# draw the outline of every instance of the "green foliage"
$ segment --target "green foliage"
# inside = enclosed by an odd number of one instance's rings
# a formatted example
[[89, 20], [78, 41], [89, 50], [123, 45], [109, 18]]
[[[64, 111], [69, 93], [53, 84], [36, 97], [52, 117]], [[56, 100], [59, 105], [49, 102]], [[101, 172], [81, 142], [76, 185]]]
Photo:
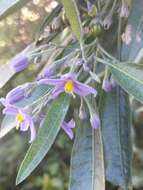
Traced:
[[123, 88], [130, 94], [132, 95], [138, 100], [142, 102], [143, 102], [143, 74], [142, 76], [143, 66], [141, 65], [134, 64], [124, 63], [106, 63], [111, 66], [111, 71], [115, 79], [120, 85]]
[[18, 184], [23, 181], [26, 177], [28, 177], [31, 173], [37, 166], [41, 161], [49, 150], [54, 142], [57, 135], [61, 127], [63, 121], [67, 112], [69, 106], [70, 100], [69, 96], [63, 94], [56, 100], [55, 100], [49, 108], [45, 119], [43, 124], [39, 130], [36, 140], [33, 143], [29, 149], [22, 163], [17, 176], [16, 184]]
[[120, 87], [116, 87], [116, 88], [113, 92], [106, 94], [104, 92], [102, 98], [101, 96], [100, 104], [102, 135], [104, 147], [105, 159], [106, 175], [106, 179], [115, 185], [120, 186], [124, 189], [127, 190], [131, 184], [131, 168], [132, 160], [131, 131], [131, 127], [130, 108], [129, 103], [128, 96]]
[[[70, 96], [64, 93], [54, 100], [50, 99], [49, 93], [52, 89], [51, 87], [44, 85], [36, 87], [29, 97], [15, 104], [20, 108], [29, 108], [33, 109], [40, 108], [43, 112], [46, 111], [46, 117], [42, 123], [42, 127], [38, 129], [38, 134], [36, 139], [30, 147], [22, 163], [17, 176], [16, 184], [20, 183], [28, 177], [43, 159], [48, 152], [55, 141], [65, 117], [70, 118], [74, 115], [77, 121], [75, 138], [71, 157], [70, 190], [105, 190], [105, 182], [107, 181], [118, 188], [126, 190], [132, 189], [131, 180], [132, 147], [131, 130], [131, 115], [129, 97], [131, 96], [143, 103], [143, 69], [142, 60], [143, 16], [142, 12], [143, 2], [136, 0], [132, 3], [128, 1], [121, 1], [117, 3], [117, 1], [95, 1], [95, 4], [90, 2], [91, 7], [87, 7], [88, 0], [61, 0], [51, 13], [46, 15], [38, 27], [38, 31], [34, 41], [31, 47], [32, 62], [37, 64], [36, 74], [42, 71], [46, 68], [52, 65], [57, 73], [52, 78], [57, 78], [66, 73], [71, 72], [76, 74], [79, 81], [93, 87], [97, 87], [98, 91], [98, 96], [96, 100], [92, 95], [93, 103], [96, 101], [97, 105], [92, 111], [97, 114], [98, 109], [100, 113], [101, 125], [100, 129], [92, 129], [90, 125], [89, 116], [91, 119], [91, 110], [84, 105], [85, 99], [81, 98], [81, 102], [79, 106], [79, 99], [75, 99], [70, 105]], [[26, 0], [17, 1], [15, 0], [0, 0], [0, 20], [17, 11], [30, 1]], [[60, 170], [58, 165], [50, 166], [50, 162], [48, 162], [49, 168], [48, 172], [43, 176], [43, 190], [50, 189], [58, 189], [52, 185], [51, 179]], [[9, 116], [5, 116], [1, 124], [0, 133], [0, 137], [2, 137], [15, 127], [15, 118]], [[0, 70], [0, 87], [3, 87], [14, 75], [17, 81], [17, 77], [7, 64]], [[123, 2], [128, 2], [128, 6], [132, 6], [131, 13], [128, 19], [119, 18], [119, 13], [115, 10], [120, 10]], [[111, 89], [106, 93], [101, 90], [101, 85], [104, 89], [103, 82], [107, 80], [111, 86], [113, 78], [117, 82], [116, 86]], [[126, 32], [126, 26], [131, 26], [131, 31], [128, 31], [129, 43], [121, 42], [122, 32]], [[107, 49], [111, 49], [111, 53], [115, 56], [116, 52], [115, 47], [118, 47], [118, 52], [121, 52], [121, 61], [107, 53], [106, 47], [109, 46]], [[78, 117], [77, 110], [86, 112], [87, 118], [82, 122]], [[70, 26], [77, 39], [77, 41], [73, 36], [70, 31]], [[49, 100], [47, 108], [43, 107], [44, 103], [47, 105], [45, 100]], [[106, 42], [102, 40], [107, 38], [110, 43], [106, 45]], [[32, 74], [33, 69], [32, 65], [29, 70]], [[112, 28], [116, 27], [115, 33], [112, 32]], [[96, 14], [91, 13], [96, 8]], [[69, 106], [71, 111], [67, 114]], [[46, 48], [38, 49], [46, 45]], [[66, 144], [62, 143], [62, 149]], [[57, 149], [61, 151], [59, 144]], [[64, 17], [66, 15], [68, 22]], [[116, 36], [119, 37], [117, 42]], [[61, 185], [57, 186], [62, 189]], [[115, 36], [115, 39], [110, 37]], [[64, 155], [60, 154], [61, 158]], [[141, 64], [134, 64], [140, 62]], [[63, 142], [66, 142], [64, 138]]]
[[101, 133], [100, 129], [92, 130], [90, 124], [84, 121], [80, 122], [81, 121], [77, 121], [77, 128], [75, 140], [73, 147], [71, 158], [70, 176], [70, 180], [69, 189], [72, 190], [77, 190], [84, 189], [93, 190], [96, 188], [101, 190], [105, 189], [104, 170], [103, 149], [102, 144]]
[[91, 189], [92, 187], [92, 130], [88, 123], [84, 122], [79, 123], [78, 121], [77, 126], [77, 128], [75, 140], [73, 147], [71, 158], [71, 163], [70, 182], [70, 190], [73, 190], [78, 189], [76, 190], [83, 189]]
[[63, 3], [66, 14], [67, 17], [70, 23], [72, 29], [74, 33], [79, 41], [81, 40], [82, 32], [81, 27], [81, 23], [78, 9], [75, 1], [73, 0], [68, 1], [66, 0], [62, 0], [62, 4]]

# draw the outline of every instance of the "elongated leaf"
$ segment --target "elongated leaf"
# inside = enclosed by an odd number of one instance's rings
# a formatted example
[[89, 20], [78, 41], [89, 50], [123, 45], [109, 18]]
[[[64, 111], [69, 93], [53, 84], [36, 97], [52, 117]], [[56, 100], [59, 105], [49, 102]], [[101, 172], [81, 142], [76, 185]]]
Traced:
[[26, 106], [29, 106], [33, 104], [36, 104], [36, 102], [39, 103], [41, 99], [42, 102], [42, 99], [44, 96], [45, 95], [52, 89], [52, 87], [47, 85], [40, 85], [38, 86], [37, 86], [29, 97], [22, 100], [16, 103], [18, 104], [15, 104], [19, 107], [23, 107], [22, 108]]
[[130, 94], [132, 95], [138, 100], [142, 102], [143, 102], [143, 65], [136, 64], [122, 63], [118, 63], [108, 62], [104, 64], [111, 66], [111, 71], [115, 79], [120, 85], [123, 88]]
[[[142, 9], [143, 5], [143, 1], [137, 0], [132, 1], [133, 5], [132, 6], [131, 15], [130, 13], [127, 25], [128, 26], [131, 28], [131, 43], [127, 45], [124, 43], [123, 42], [122, 51], [122, 59], [125, 60], [135, 60], [136, 57], [139, 52], [143, 46], [143, 18], [143, 13]], [[142, 55], [143, 57], [143, 52]]]
[[[32, 92], [31, 96], [25, 99], [24, 99], [17, 103], [17, 106], [21, 108], [25, 108], [24, 107], [29, 105], [29, 106], [33, 104], [37, 104], [41, 102], [40, 101], [44, 95], [48, 93], [51, 88], [50, 86], [44, 85], [40, 85]], [[13, 116], [6, 115], [3, 120], [0, 127], [0, 138], [1, 138], [7, 134], [9, 132], [16, 126], [15, 121], [15, 117]]]
[[68, 0], [70, 1], [64, 0], [62, 0], [62, 4], [63, 3], [66, 14], [67, 17], [70, 23], [72, 29], [78, 40], [80, 41], [81, 37], [81, 23], [78, 9], [75, 1], [73, 0]]
[[16, 11], [17, 11], [22, 7], [28, 2], [30, 2], [30, 0], [0, 0], [0, 20], [13, 13]]
[[[138, 100], [142, 102], [143, 102], [143, 66], [136, 65], [124, 64], [118, 64], [118, 70], [114, 68], [111, 69], [115, 79], [117, 80], [121, 87], [125, 89], [128, 93], [132, 95]], [[119, 70], [120, 68], [120, 72]]]
[[131, 173], [132, 148], [131, 143], [131, 129], [130, 108], [129, 104], [128, 95], [119, 87], [117, 87], [113, 92], [109, 93], [104, 93], [101, 99], [100, 104], [101, 116], [102, 132], [104, 147], [105, 158], [106, 174], [106, 179], [115, 185], [121, 186], [124, 190], [128, 190], [129, 185], [130, 187]]
[[93, 158], [92, 162], [93, 166], [92, 165], [93, 170], [92, 179], [93, 180], [92, 183], [92, 190], [96, 190], [100, 189], [101, 190], [105, 190], [105, 179], [104, 166], [103, 149], [102, 139], [101, 132], [101, 128], [97, 129], [93, 129], [92, 134], [93, 134], [92, 143], [93, 155], [92, 159]]
[[78, 123], [76, 134], [75, 140], [71, 157], [71, 164], [70, 183], [70, 190], [77, 190], [86, 189], [90, 190], [92, 187], [92, 130], [89, 124], [84, 122], [83, 124]]
[[49, 150], [54, 142], [57, 135], [60, 129], [62, 123], [64, 119], [68, 109], [70, 101], [70, 97], [67, 95], [63, 94], [53, 102], [49, 109], [47, 113], [47, 115], [42, 127], [40, 128], [36, 139], [31, 146], [28, 151], [23, 161], [19, 170], [18, 175], [16, 180], [16, 184], [18, 184], [21, 182], [30, 175], [33, 170], [35, 169], [45, 156], [46, 154]]
[[79, 122], [77, 128], [75, 141], [73, 147], [72, 155], [71, 160], [71, 164], [70, 179], [69, 190], [82, 190], [80, 189], [94, 190], [98, 189], [103, 190], [105, 189], [104, 174], [104, 168], [102, 147], [102, 143], [101, 139], [100, 130], [94, 130], [93, 133], [90, 124], [86, 122], [82, 123]]

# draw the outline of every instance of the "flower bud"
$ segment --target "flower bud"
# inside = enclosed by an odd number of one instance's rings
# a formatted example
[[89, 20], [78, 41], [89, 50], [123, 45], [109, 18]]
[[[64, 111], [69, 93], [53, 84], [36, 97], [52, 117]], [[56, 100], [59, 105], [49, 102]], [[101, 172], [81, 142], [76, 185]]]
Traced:
[[20, 87], [17, 87], [15, 88], [8, 93], [6, 97], [6, 101], [11, 104], [15, 103], [21, 100], [25, 97], [25, 92], [24, 88]]
[[79, 117], [82, 121], [83, 120], [87, 119], [87, 112], [86, 114], [85, 110], [81, 109], [79, 111]]
[[104, 92], [111, 92], [112, 90], [112, 84], [108, 81], [110, 80], [105, 79], [104, 81], [103, 79], [102, 88], [104, 90], [106, 91]]
[[44, 78], [49, 78], [55, 74], [55, 72], [54, 68], [50, 67], [46, 68], [45, 68], [42, 73], [38, 75], [37, 80], [40, 80]]
[[13, 58], [10, 62], [10, 66], [16, 73], [21, 71], [28, 67], [29, 63], [28, 62], [28, 57], [24, 56], [24, 54], [19, 54]]
[[92, 116], [91, 114], [90, 121], [92, 128], [96, 129], [100, 127], [100, 121], [99, 117], [95, 112]]

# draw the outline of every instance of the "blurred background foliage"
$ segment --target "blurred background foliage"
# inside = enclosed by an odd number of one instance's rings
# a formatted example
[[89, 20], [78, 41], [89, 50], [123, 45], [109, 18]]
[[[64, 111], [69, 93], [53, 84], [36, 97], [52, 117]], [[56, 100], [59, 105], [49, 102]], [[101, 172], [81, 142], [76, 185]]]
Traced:
[[[18, 168], [22, 160], [29, 145], [27, 142], [27, 136], [22, 138], [17, 131], [13, 131], [1, 140], [0, 141], [0, 190], [16, 190], [20, 189], [25, 190], [64, 190], [68, 189], [68, 179], [69, 173], [70, 155], [71, 151], [72, 143], [62, 132], [58, 137], [54, 145], [46, 157], [39, 166], [33, 174], [27, 180], [17, 187], [15, 187], [15, 180]], [[57, 4], [57, 2], [53, 0], [33, 0], [26, 4], [23, 8], [0, 22], [0, 65], [5, 64], [9, 59], [22, 50], [28, 45], [32, 43], [36, 37], [41, 23], [48, 14], [50, 14]], [[133, 125], [134, 125], [133, 138], [134, 155], [133, 166], [133, 182], [135, 190], [143, 190], [143, 108], [141, 104], [134, 100], [132, 103]], [[37, 71], [40, 67], [29, 67], [27, 73], [27, 70], [16, 76], [12, 78], [8, 84], [0, 91], [0, 96], [4, 96], [8, 91], [14, 87], [27, 81], [32, 81], [36, 76]], [[53, 34], [59, 26], [58, 18], [53, 21], [51, 26], [45, 26], [42, 34], [42, 38], [47, 37], [52, 27]], [[110, 190], [114, 189], [108, 184]]]

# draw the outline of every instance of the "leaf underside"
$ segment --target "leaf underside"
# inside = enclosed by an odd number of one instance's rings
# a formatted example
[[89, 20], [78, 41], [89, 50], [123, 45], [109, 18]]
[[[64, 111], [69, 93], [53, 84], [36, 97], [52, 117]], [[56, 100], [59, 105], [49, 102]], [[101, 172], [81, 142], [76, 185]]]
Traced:
[[84, 121], [84, 122], [77, 121], [77, 128], [75, 141], [73, 147], [71, 158], [70, 180], [69, 189], [70, 190], [79, 190], [83, 189], [92, 190], [98, 189], [103, 190], [105, 189], [104, 168], [103, 152], [102, 147], [102, 141], [101, 136], [100, 129], [94, 130], [94, 128], [92, 132], [92, 129], [89, 123]]
[[102, 135], [104, 147], [105, 161], [106, 175], [106, 179], [113, 184], [116, 185], [120, 186], [127, 190], [130, 185], [131, 179], [131, 163], [132, 159], [131, 134], [131, 129], [130, 108], [129, 103], [128, 96], [120, 87], [116, 87], [116, 88], [113, 92], [109, 93], [103, 94], [103, 98], [101, 100], [100, 105], [102, 129]]

